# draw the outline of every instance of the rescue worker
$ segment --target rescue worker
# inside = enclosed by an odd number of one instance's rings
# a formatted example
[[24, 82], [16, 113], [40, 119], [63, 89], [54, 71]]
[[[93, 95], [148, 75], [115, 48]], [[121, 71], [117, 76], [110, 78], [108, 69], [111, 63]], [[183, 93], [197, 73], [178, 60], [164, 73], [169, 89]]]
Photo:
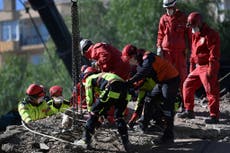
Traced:
[[[129, 98], [131, 98], [128, 93], [128, 88], [125, 83], [125, 82], [122, 78], [115, 74], [102, 72], [103, 73], [97, 73], [97, 70], [89, 66], [84, 73], [85, 84], [86, 98], [87, 106], [90, 116], [85, 125], [82, 139], [75, 142], [80, 147], [87, 148], [90, 146], [91, 140], [92, 135], [94, 134], [95, 128], [98, 124], [98, 119], [102, 112], [109, 109], [112, 105], [115, 108], [114, 115], [116, 125], [119, 133], [121, 137], [122, 143], [124, 146], [125, 150], [129, 150], [129, 144], [127, 128], [125, 120], [123, 118], [123, 112], [125, 111]], [[99, 94], [99, 98], [96, 98], [96, 102], [94, 102], [95, 94]]]
[[66, 109], [70, 108], [70, 102], [68, 100], [64, 99], [63, 94], [63, 88], [61, 86], [55, 85], [56, 86], [52, 86], [49, 90], [49, 93], [51, 98], [52, 99], [48, 101], [48, 105], [49, 105], [53, 114], [56, 114], [60, 112], [65, 112], [66, 110]]
[[158, 140], [153, 143], [159, 144], [166, 143], [174, 143], [174, 135], [173, 131], [174, 125], [174, 104], [180, 80], [179, 79], [179, 74], [173, 65], [166, 60], [149, 51], [145, 51], [136, 49], [136, 51], [129, 55], [130, 59], [130, 64], [138, 65], [137, 72], [134, 76], [127, 81], [128, 84], [131, 85], [135, 82], [148, 77], [153, 79], [157, 83], [152, 90], [150, 94], [146, 98], [145, 103], [149, 102], [148, 103], [148, 107], [144, 106], [144, 114], [142, 118], [142, 129], [145, 130], [151, 119], [151, 108], [155, 103], [155, 99], [161, 98], [163, 102], [163, 114], [165, 119], [166, 125], [163, 136]]
[[27, 88], [26, 93], [27, 97], [22, 101], [18, 103], [18, 110], [22, 120], [26, 123], [27, 123], [41, 119], [46, 117], [51, 114], [50, 108], [49, 107], [44, 99], [45, 94], [44, 90], [40, 85], [36, 84], [32, 84]]
[[87, 59], [97, 61], [93, 64], [97, 67], [99, 67], [100, 71], [105, 72], [110, 72], [115, 74], [126, 80], [127, 79], [129, 78], [130, 71], [130, 67], [128, 63], [123, 61], [121, 52], [117, 49], [111, 45], [106, 43], [101, 42], [99, 43], [94, 44], [91, 40], [87, 39], [82, 39], [80, 42], [80, 49], [82, 53]]
[[188, 48], [190, 48], [191, 35], [191, 31], [187, 28], [186, 27], [187, 20], [187, 16], [176, 7], [176, 4], [177, 0], [163, 0], [163, 6], [166, 10], [165, 14], [161, 16], [159, 23], [158, 29], [157, 44], [157, 55], [158, 55], [169, 61], [171, 64], [175, 66], [179, 73], [180, 77], [180, 93], [182, 97], [182, 89], [184, 80], [186, 79], [188, 70], [187, 69], [187, 53]]
[[[85, 97], [85, 90], [83, 84], [82, 80], [81, 82], [80, 80], [76, 85], [75, 87], [77, 92], [74, 91], [72, 94], [71, 98], [70, 99], [71, 104], [75, 107], [77, 107], [74, 105], [77, 105], [83, 109], [86, 109], [87, 107]], [[89, 67], [89, 65], [82, 65], [81, 68], [81, 73], [79, 77], [82, 78], [82, 71], [83, 73], [85, 69]]]
[[[142, 112], [144, 105], [144, 99], [146, 95], [147, 92], [152, 90], [155, 85], [156, 84], [154, 80], [150, 78], [145, 78], [141, 80], [137, 82], [136, 82], [133, 84], [134, 90], [138, 90], [138, 94], [136, 100], [137, 101], [136, 105], [134, 109], [134, 112], [131, 117], [129, 121], [128, 122], [128, 127], [132, 129], [135, 124], [137, 119], [141, 117]], [[137, 49], [136, 47], [130, 44], [128, 44], [123, 48], [122, 53], [122, 57], [124, 60], [125, 61], [129, 63], [130, 57], [129, 55], [134, 54], [136, 54], [135, 53]], [[132, 69], [131, 74], [131, 76], [135, 74], [137, 66], [135, 65], [130, 65], [131, 69]], [[134, 94], [136, 94], [135, 92]]]
[[190, 58], [190, 72], [183, 85], [184, 104], [186, 111], [183, 112], [177, 115], [180, 118], [195, 118], [193, 110], [194, 108], [194, 95], [195, 91], [203, 85], [206, 92], [206, 96], [208, 100], [208, 105], [210, 113], [210, 118], [205, 120], [205, 122], [210, 124], [214, 123], [218, 123], [220, 111], [219, 110], [219, 84], [218, 79], [220, 52], [220, 38], [218, 33], [212, 29], [205, 23], [203, 22], [201, 14], [197, 12], [192, 12], [188, 17], [187, 25], [192, 29], [192, 52]]

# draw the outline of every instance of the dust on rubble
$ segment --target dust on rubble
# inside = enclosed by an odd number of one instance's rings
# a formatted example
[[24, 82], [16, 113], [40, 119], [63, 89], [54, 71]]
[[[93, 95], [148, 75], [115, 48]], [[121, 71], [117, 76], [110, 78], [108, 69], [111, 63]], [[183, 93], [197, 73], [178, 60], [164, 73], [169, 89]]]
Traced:
[[[82, 131], [84, 123], [82, 122], [77, 122], [74, 129], [64, 130], [61, 127], [61, 115], [56, 115], [34, 122], [32, 126], [34, 131], [48, 135], [58, 139], [48, 138], [48, 137], [35, 134], [29, 131], [22, 126], [9, 126], [5, 132], [0, 135], [1, 152], [17, 152], [21, 153], [36, 152], [59, 153], [74, 153], [78, 152], [93, 153], [107, 153], [124, 152], [124, 150], [115, 127], [113, 126], [109, 128], [107, 126], [103, 126], [96, 130], [95, 134], [93, 137], [92, 148], [88, 150], [85, 150], [73, 145], [73, 141], [80, 139], [82, 135]], [[196, 100], [195, 109], [196, 118], [189, 120], [175, 118], [175, 134], [176, 138], [174, 144], [157, 147], [150, 142], [163, 134], [159, 131], [151, 131], [146, 134], [142, 133], [138, 129], [137, 125], [134, 130], [129, 130], [129, 138], [132, 145], [132, 152], [141, 153], [181, 153], [179, 152], [193, 153], [197, 152], [200, 153], [204, 150], [209, 148], [212, 146], [216, 146], [221, 153], [221, 149], [228, 152], [230, 148], [225, 146], [229, 146], [230, 140], [229, 136], [230, 132], [230, 94], [228, 93], [221, 97], [220, 108], [221, 111], [220, 124], [214, 125], [208, 125], [204, 124], [204, 119], [208, 117], [208, 110], [207, 105], [199, 100]], [[135, 103], [131, 103], [129, 106], [131, 113]], [[65, 142], [61, 142], [57, 139], [65, 140]]]

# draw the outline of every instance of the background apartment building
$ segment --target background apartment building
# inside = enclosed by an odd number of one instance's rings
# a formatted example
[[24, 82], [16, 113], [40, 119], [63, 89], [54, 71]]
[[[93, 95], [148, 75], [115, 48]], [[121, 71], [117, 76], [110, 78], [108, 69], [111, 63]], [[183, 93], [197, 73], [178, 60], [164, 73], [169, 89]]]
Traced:
[[[2, 3], [2, 10], [0, 10], [0, 65], [4, 64], [4, 58], [3, 54], [8, 53], [19, 55], [22, 54], [28, 54], [28, 60], [34, 64], [38, 64], [41, 60], [44, 50], [44, 46], [39, 35], [34, 26], [30, 17], [31, 16], [44, 42], [47, 42], [50, 37], [48, 32], [38, 13], [31, 8], [30, 7], [28, 2], [24, 1], [19, 2], [25, 2], [25, 5], [29, 6], [29, 11], [30, 15], [26, 12], [24, 8], [17, 10], [16, 4], [18, 4], [17, 0], [0, 0]], [[70, 15], [70, 6], [71, 0], [55, 0], [56, 6], [59, 11], [63, 16]]]

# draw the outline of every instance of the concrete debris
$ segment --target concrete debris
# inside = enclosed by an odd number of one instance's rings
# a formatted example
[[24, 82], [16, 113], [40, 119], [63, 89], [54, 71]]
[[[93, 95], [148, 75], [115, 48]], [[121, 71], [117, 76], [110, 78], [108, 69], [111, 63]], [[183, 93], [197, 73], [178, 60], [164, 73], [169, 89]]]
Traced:
[[[129, 138], [132, 145], [132, 150], [136, 153], [209, 153], [229, 153], [230, 147], [230, 112], [229, 114], [230, 106], [230, 95], [229, 92], [221, 97], [220, 107], [221, 115], [219, 124], [209, 125], [205, 124], [204, 121], [209, 115], [207, 106], [202, 106], [199, 99], [195, 103], [195, 119], [180, 119], [175, 117], [175, 143], [170, 145], [160, 146], [154, 146], [151, 142], [163, 134], [160, 130], [156, 131], [152, 130], [147, 133], [143, 133], [138, 130], [137, 124], [134, 129], [129, 131]], [[71, 153], [79, 152], [86, 153], [111, 153], [122, 152], [124, 151], [119, 137], [113, 124], [112, 129], [106, 126], [98, 128], [95, 133], [92, 143], [92, 148], [89, 150], [84, 150], [74, 145], [73, 142], [81, 139], [84, 122], [76, 122], [75, 128], [63, 129], [62, 124], [62, 114], [53, 116], [37, 121], [33, 123], [34, 131], [44, 133], [57, 138], [66, 140], [62, 142], [57, 139], [46, 138], [46, 137], [32, 133], [27, 130], [22, 126], [13, 126], [7, 127], [6, 131], [0, 134], [0, 142], [1, 148], [0, 152], [15, 152], [24, 153], [31, 152], [62, 153], [62, 152]], [[129, 103], [130, 113], [133, 110], [135, 103], [133, 102]]]

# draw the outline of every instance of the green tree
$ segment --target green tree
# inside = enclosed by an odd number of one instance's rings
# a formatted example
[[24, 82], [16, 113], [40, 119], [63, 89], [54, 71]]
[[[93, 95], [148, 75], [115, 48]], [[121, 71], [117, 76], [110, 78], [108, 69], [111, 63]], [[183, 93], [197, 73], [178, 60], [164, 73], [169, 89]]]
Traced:
[[[107, 24], [106, 29], [107, 33], [113, 35], [108, 36], [109, 40], [116, 46], [120, 48], [123, 48], [125, 44], [130, 43], [142, 48], [148, 49], [152, 49], [152, 47], [155, 47], [157, 27], [158, 27], [158, 21], [162, 12], [162, 5], [160, 1], [144, 0], [140, 1], [136, 0], [111, 0], [110, 6], [107, 14], [104, 19]], [[114, 31], [108, 31], [112, 29]]]

